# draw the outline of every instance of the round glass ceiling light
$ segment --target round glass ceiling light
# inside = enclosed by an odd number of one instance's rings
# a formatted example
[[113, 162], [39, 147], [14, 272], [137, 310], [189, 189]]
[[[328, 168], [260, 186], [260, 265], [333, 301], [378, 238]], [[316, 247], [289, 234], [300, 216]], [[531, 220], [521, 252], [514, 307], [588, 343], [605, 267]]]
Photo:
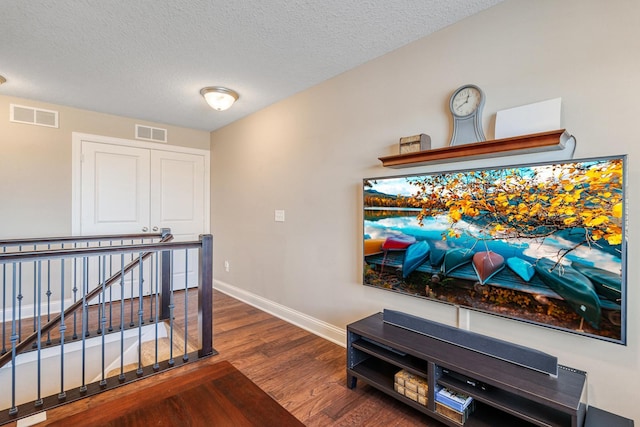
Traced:
[[224, 111], [231, 107], [233, 104], [239, 97], [238, 93], [230, 89], [223, 87], [216, 86], [212, 87], [205, 87], [200, 92], [210, 106], [217, 111]]

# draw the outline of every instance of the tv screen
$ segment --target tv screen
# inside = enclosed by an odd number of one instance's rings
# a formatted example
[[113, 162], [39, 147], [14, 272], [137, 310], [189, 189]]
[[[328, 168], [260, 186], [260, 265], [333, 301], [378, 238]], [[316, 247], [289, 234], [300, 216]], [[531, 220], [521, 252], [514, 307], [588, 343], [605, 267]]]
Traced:
[[626, 275], [625, 193], [624, 189], [626, 156], [562, 161], [550, 163], [365, 179], [363, 183], [364, 207], [364, 261], [363, 280], [365, 285], [389, 290], [614, 342], [625, 345]]

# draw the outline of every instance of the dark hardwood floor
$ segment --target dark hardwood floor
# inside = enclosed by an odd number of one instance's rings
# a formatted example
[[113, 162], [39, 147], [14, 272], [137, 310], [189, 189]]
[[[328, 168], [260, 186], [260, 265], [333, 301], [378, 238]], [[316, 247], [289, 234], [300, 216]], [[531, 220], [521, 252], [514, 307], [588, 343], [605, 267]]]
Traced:
[[[228, 361], [299, 420], [307, 426], [398, 426], [439, 426], [443, 425], [361, 382], [353, 390], [346, 388], [346, 348], [330, 342], [255, 308], [219, 292], [214, 291], [214, 347], [219, 354], [195, 363], [188, 364], [104, 393], [47, 411], [47, 421], [39, 425], [46, 425], [68, 419], [82, 419], [82, 414], [98, 406], [113, 407], [109, 404], [162, 382], [171, 385], [172, 379], [196, 370], [203, 364], [213, 364], [224, 360]], [[188, 322], [195, 322], [197, 313], [192, 309]], [[182, 321], [177, 316], [176, 322]]]
[[128, 427], [147, 426], [170, 427], [176, 426], [193, 427], [302, 427], [303, 424], [226, 360], [213, 364], [195, 363], [201, 367], [188, 375], [175, 376], [164, 381], [157, 381], [149, 388], [139, 388], [130, 396], [90, 408], [49, 425], [60, 427], [87, 425], [109, 427]]

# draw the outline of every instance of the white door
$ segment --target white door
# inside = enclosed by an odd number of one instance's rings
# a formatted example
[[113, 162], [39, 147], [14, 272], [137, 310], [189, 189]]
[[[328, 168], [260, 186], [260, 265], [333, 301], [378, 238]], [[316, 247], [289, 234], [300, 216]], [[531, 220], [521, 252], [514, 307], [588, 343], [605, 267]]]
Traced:
[[[154, 233], [164, 228], [170, 228], [175, 240], [197, 240], [199, 235], [205, 233], [206, 190], [205, 155], [184, 153], [95, 142], [83, 140], [81, 146], [80, 231], [82, 235], [137, 233], [148, 231]], [[173, 259], [174, 289], [197, 286], [197, 250], [189, 250], [186, 263], [187, 252], [182, 250], [175, 253]]]
[[81, 235], [140, 233], [149, 226], [150, 206], [150, 150], [83, 141], [82, 147], [81, 188]]
[[[164, 151], [151, 151], [151, 197], [150, 222], [153, 228], [170, 228], [175, 241], [190, 241], [197, 240], [200, 234], [204, 233], [204, 156]], [[174, 289], [183, 289], [186, 283], [189, 287], [197, 286], [198, 272], [197, 267], [198, 255], [196, 250], [188, 250], [188, 258], [185, 263], [186, 251], [181, 250], [174, 253], [173, 265]], [[188, 278], [184, 275], [188, 269]]]

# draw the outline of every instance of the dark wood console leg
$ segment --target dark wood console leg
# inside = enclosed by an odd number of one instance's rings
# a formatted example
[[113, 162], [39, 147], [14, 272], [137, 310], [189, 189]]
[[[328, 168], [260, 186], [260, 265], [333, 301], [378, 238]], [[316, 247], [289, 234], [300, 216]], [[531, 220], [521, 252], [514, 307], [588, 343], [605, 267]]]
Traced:
[[350, 389], [352, 389], [356, 387], [357, 383], [357, 377], [353, 376], [354, 375], [347, 374], [347, 387]]

